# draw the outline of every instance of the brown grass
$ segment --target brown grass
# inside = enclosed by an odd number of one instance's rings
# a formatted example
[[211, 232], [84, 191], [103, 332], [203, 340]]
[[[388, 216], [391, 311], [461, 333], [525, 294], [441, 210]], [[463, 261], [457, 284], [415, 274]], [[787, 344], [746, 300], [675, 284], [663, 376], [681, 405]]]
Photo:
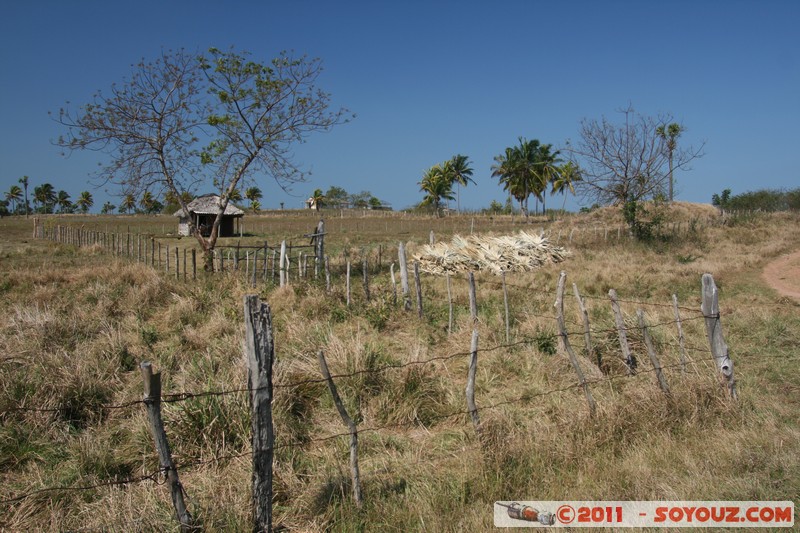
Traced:
[[[800, 245], [797, 216], [773, 215], [725, 226], [704, 224], [669, 241], [647, 246], [616, 237], [616, 212], [604, 211], [553, 221], [474, 216], [476, 233], [499, 234], [544, 228], [572, 253], [564, 263], [508, 276], [513, 346], [505, 346], [502, 288], [494, 275], [478, 274], [480, 350], [476, 392], [483, 433], [478, 439], [463, 409], [471, 329], [465, 279], [454, 276], [455, 328], [448, 336], [446, 289], [444, 279], [424, 276], [426, 316], [421, 320], [392, 303], [388, 265], [400, 239], [416, 254], [433, 228], [439, 240], [458, 232], [469, 235], [473, 215], [440, 220], [392, 214], [340, 217], [328, 212], [329, 251], [337, 268], [346, 249], [355, 265], [363, 252], [376, 264], [378, 243], [383, 244], [383, 267], [371, 280], [372, 300], [365, 302], [359, 279], [353, 279], [353, 304], [345, 306], [341, 274], [335, 269], [332, 295], [319, 285], [296, 282], [284, 289], [258, 286], [272, 308], [276, 330], [275, 383], [286, 385], [320, 378], [315, 353], [323, 348], [333, 374], [370, 371], [336, 379], [341, 396], [359, 424], [365, 508], [358, 512], [350, 500], [347, 438], [319, 439], [346, 432], [323, 383], [276, 389], [275, 522], [295, 531], [490, 530], [492, 501], [514, 499], [667, 499], [784, 500], [800, 492], [800, 429], [796, 418], [800, 395], [795, 349], [800, 338], [797, 307], [765, 287], [759, 273], [769, 259]], [[44, 487], [93, 485], [149, 473], [158, 466], [141, 406], [110, 410], [99, 407], [141, 398], [140, 360], [149, 360], [163, 373], [165, 393], [241, 389], [247, 376], [242, 357], [242, 296], [251, 290], [241, 275], [223, 274], [187, 283], [100, 251], [31, 240], [25, 220], [0, 220], [0, 289], [7, 318], [0, 327], [0, 500]], [[164, 416], [174, 452], [193, 512], [208, 531], [249, 528], [249, 418], [245, 392], [165, 404]], [[168, 490], [149, 481], [116, 487], [43, 493], [0, 508], [0, 527], [13, 531], [103, 529], [146, 531], [175, 529]], [[571, 290], [566, 299], [568, 328], [599, 407], [592, 420], [567, 358], [556, 347], [553, 292], [561, 268], [586, 296], [597, 348], [606, 362], [602, 371], [583, 356], [582, 326]], [[725, 333], [736, 367], [741, 397], [738, 405], [729, 403], [716, 381], [698, 314], [700, 274], [712, 271], [719, 286]], [[252, 242], [301, 235], [312, 228], [317, 214], [287, 213], [254, 218]], [[626, 378], [607, 298], [610, 287], [618, 291], [642, 373]], [[666, 399], [657, 386], [634, 321], [637, 307], [644, 307], [674, 398]], [[150, 230], [174, 221], [149, 217], [60, 217], [57, 222]], [[670, 304], [673, 292], [680, 297], [690, 360], [687, 373], [681, 373]], [[682, 220], [714, 215], [705, 207], [677, 205], [672, 215]], [[53, 412], [8, 410], [20, 406], [63, 409]]]

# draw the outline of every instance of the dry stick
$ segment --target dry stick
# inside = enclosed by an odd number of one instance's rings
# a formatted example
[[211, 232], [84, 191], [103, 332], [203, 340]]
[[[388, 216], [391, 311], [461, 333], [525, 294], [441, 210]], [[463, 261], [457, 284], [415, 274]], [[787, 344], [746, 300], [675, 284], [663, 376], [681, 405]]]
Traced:
[[476, 286], [473, 272], [470, 272], [468, 276], [469, 284], [469, 300], [471, 317], [473, 324], [477, 324], [478, 319], [477, 314]]
[[596, 410], [596, 405], [586, 380], [575, 353], [571, 346], [567, 332], [564, 317], [564, 309], [563, 298], [565, 289], [566, 275], [566, 271], [561, 271], [557, 287], [557, 296], [555, 304], [557, 312], [557, 323], [562, 346], [567, 353], [571, 363], [575, 370], [582, 388], [583, 388], [590, 411], [590, 415], [594, 417]]
[[321, 349], [318, 353], [318, 359], [321, 371], [327, 383], [335, 405], [344, 423], [348, 428], [350, 433], [350, 459], [351, 473], [353, 485], [353, 498], [359, 508], [362, 504], [362, 498], [358, 460], [358, 434], [356, 425], [345, 409], [334, 382], [331, 376], [324, 356], [324, 352]]
[[738, 397], [734, 374], [734, 365], [729, 356], [728, 348], [723, 336], [718, 299], [718, 291], [712, 275], [707, 273], [702, 275], [702, 302], [701, 309], [704, 316], [707, 335], [714, 360], [718, 371], [724, 380], [730, 395], [735, 401]]
[[466, 398], [467, 408], [477, 435], [480, 439], [480, 421], [474, 396], [476, 372], [477, 372], [478, 340], [478, 331], [476, 327], [472, 333], [470, 361], [469, 365], [466, 389]]
[[673, 294], [672, 297], [675, 320], [677, 326], [680, 350], [680, 363], [682, 372], [686, 372], [686, 353], [681, 319], [678, 304], [677, 294]]
[[502, 270], [502, 281], [504, 300], [505, 321], [506, 335], [506, 343], [510, 343], [510, 325], [509, 312], [508, 295], [506, 281], [506, 272]]
[[185, 282], [187, 279], [187, 252], [185, 247], [183, 250], [183, 278]]
[[169, 274], [170, 266], [170, 249], [169, 244], [165, 245], [165, 272]]
[[251, 287], [254, 288], [256, 287], [257, 275], [257, 267], [258, 249], [255, 249], [253, 253], [253, 263], [251, 283]]
[[645, 319], [643, 309], [637, 309], [637, 316], [640, 329], [641, 328], [645, 343], [648, 353], [661, 389], [668, 397], [671, 393], [664, 375], [661, 366], [654, 348]]
[[272, 333], [272, 320], [269, 305], [261, 302], [257, 295], [244, 295], [245, 329], [245, 348], [248, 367], [248, 386], [250, 390], [253, 471], [252, 476], [252, 487], [253, 501], [252, 516], [254, 532], [272, 532], [272, 481], [274, 434], [271, 405], [273, 397], [272, 382], [273, 375], [274, 345]]
[[346, 304], [348, 308], [350, 305], [350, 273], [351, 265], [349, 259], [346, 263]]
[[192, 251], [191, 255], [192, 271], [192, 280], [196, 280], [197, 267], [196, 256], [196, 249], [193, 248]]
[[269, 251], [268, 242], [264, 240], [264, 249], [263, 272], [263, 280], [265, 284], [267, 281], [268, 267], [269, 255]]
[[619, 340], [624, 362], [628, 370], [629, 375], [635, 375], [637, 363], [635, 358], [631, 353], [629, 344], [627, 338], [626, 329], [621, 311], [618, 303], [616, 290], [612, 289], [609, 292], [609, 296], [611, 300], [612, 308], [615, 317], [615, 321], [618, 331]]
[[144, 382], [144, 402], [154, 441], [156, 450], [159, 456], [160, 467], [166, 474], [174, 507], [176, 511], [176, 516], [181, 526], [181, 531], [190, 531], [192, 527], [192, 518], [186, 507], [183, 497], [183, 491], [175, 465], [172, 458], [161, 415], [161, 372], [153, 373], [151, 362], [142, 362], [140, 366]]
[[369, 302], [370, 300], [369, 278], [368, 265], [368, 259], [365, 257], [363, 260], [362, 266], [363, 286], [365, 294], [366, 301]]
[[451, 279], [449, 274], [446, 274], [446, 279], [448, 299], [449, 312], [448, 321], [448, 335], [452, 334], [454, 313], [451, 284]]
[[[591, 332], [588, 312], [585, 306], [585, 301], [580, 295], [577, 284], [573, 283], [573, 290], [581, 312], [584, 326], [584, 335], [586, 354], [587, 359], [591, 361], [594, 359], [594, 351], [591, 338]], [[602, 355], [598, 350], [597, 355], [597, 366], [600, 370], [602, 362]]]
[[419, 270], [419, 262], [415, 260], [414, 265], [414, 270], [416, 293], [418, 314], [419, 318], [422, 318], [424, 314], [423, 309], [422, 292], [420, 275]]
[[431, 246], [435, 244], [435, 238], [433, 230], [430, 230], [429, 241], [429, 243]]
[[398, 249], [398, 256], [400, 268], [401, 282], [401, 288], [404, 301], [404, 310], [407, 311], [411, 310], [411, 301], [409, 292], [408, 273], [404, 243], [400, 243]]

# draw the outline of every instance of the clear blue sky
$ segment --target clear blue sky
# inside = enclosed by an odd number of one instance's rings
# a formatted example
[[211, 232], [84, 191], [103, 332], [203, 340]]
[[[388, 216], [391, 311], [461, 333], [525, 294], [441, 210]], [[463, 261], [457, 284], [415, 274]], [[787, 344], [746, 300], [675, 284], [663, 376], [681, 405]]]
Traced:
[[312, 174], [308, 183], [294, 186], [294, 197], [282, 193], [269, 176], [256, 176], [266, 207], [298, 207], [313, 189], [338, 185], [353, 193], [365, 189], [401, 209], [421, 200], [417, 183], [425, 169], [460, 152], [472, 158], [477, 184], [462, 190], [461, 207], [480, 208], [505, 195], [489, 173], [494, 157], [522, 136], [559, 146], [576, 137], [580, 119], [610, 116], [629, 103], [644, 114], [670, 113], [688, 128], [681, 143], [706, 143], [705, 154], [690, 171], [677, 174], [678, 200], [709, 202], [712, 194], [727, 187], [738, 193], [759, 188], [794, 188], [800, 186], [797, 156], [800, 133], [800, 4], [797, 0], [727, 1], [389, 1], [162, 1], [5, 1], [0, 9], [0, 166], [0, 191], [4, 192], [23, 175], [29, 175], [32, 187], [46, 181], [76, 197], [81, 190], [92, 190], [96, 209], [119, 191], [90, 188], [89, 177], [97, 166], [96, 154], [78, 153], [66, 158], [51, 143], [62, 131], [48, 115], [69, 101], [77, 105], [130, 74], [130, 64], [170, 48], [236, 47], [266, 61], [284, 49], [322, 58], [326, 69], [319, 83], [340, 104], [358, 114], [353, 122], [312, 138], [296, 150], [296, 161]]

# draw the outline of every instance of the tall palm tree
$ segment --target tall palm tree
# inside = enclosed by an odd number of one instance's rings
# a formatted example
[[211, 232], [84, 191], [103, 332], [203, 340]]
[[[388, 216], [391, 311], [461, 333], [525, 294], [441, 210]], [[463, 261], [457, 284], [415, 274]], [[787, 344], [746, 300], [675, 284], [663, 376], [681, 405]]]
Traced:
[[457, 211], [460, 212], [460, 187], [466, 187], [470, 182], [476, 184], [472, 177], [474, 171], [470, 166], [469, 158], [465, 155], [457, 154], [450, 159], [445, 165], [447, 167], [446, 171], [453, 183], [458, 184], [457, 193]]
[[156, 201], [156, 199], [151, 191], [145, 191], [143, 194], [139, 204], [143, 211], [144, 211], [148, 214], [152, 212]]
[[685, 129], [682, 126], [676, 123], [670, 123], [672, 124], [658, 126], [656, 130], [657, 135], [666, 143], [666, 147], [668, 154], [669, 176], [669, 201], [673, 203], [674, 197], [673, 164], [673, 154], [677, 146], [677, 139]]
[[19, 201], [22, 197], [22, 189], [16, 185], [12, 185], [9, 190], [5, 195], [6, 201], [13, 202], [14, 206], [11, 212], [16, 213]]
[[574, 195], [575, 191], [574, 183], [582, 179], [580, 169], [577, 165], [570, 161], [559, 167], [556, 177], [552, 182], [552, 193], [555, 194], [561, 192], [564, 196], [564, 202], [562, 206], [562, 211], [564, 211], [567, 197], [567, 193], [568, 191]]
[[63, 190], [59, 190], [56, 195], [56, 199], [55, 203], [59, 208], [59, 212], [63, 213], [70, 208], [71, 208], [72, 204], [69, 193]]
[[500, 184], [519, 202], [521, 210], [527, 218], [528, 214], [528, 199], [531, 194], [537, 194], [537, 198], [540, 198], [537, 163], [540, 144], [536, 139], [529, 141], [520, 137], [518, 146], [506, 148], [504, 153], [494, 158], [496, 163], [492, 168], [492, 177], [499, 177]]
[[255, 204], [262, 198], [263, 198], [263, 194], [259, 187], [254, 186], [249, 188], [245, 190], [245, 198], [250, 201], [250, 206], [252, 210], [256, 210]]
[[319, 211], [321, 207], [325, 206], [325, 197], [321, 189], [315, 189], [312, 194], [311, 199], [312, 199], [315, 210]]
[[539, 200], [541, 200], [543, 208], [543, 214], [546, 214], [546, 196], [547, 190], [558, 175], [558, 168], [557, 164], [562, 161], [558, 158], [560, 151], [551, 152], [552, 144], [541, 144], [534, 155], [536, 163], [535, 166], [535, 188], [534, 192]]
[[119, 208], [120, 212], [124, 213], [134, 211], [136, 206], [136, 200], [134, 194], [126, 194], [121, 203]]
[[34, 188], [34, 199], [38, 204], [42, 206], [42, 209], [45, 214], [51, 213], [56, 202], [56, 193], [51, 183], [45, 183]]
[[28, 176], [24, 176], [19, 179], [19, 183], [23, 185], [24, 189], [25, 197], [25, 210], [26, 218], [28, 218], [29, 213], [28, 190], [29, 179]]
[[93, 205], [93, 198], [89, 190], [81, 192], [76, 204], [80, 209], [83, 214], [86, 214]]
[[440, 209], [441, 199], [453, 200], [452, 187], [452, 183], [441, 165], [436, 165], [424, 172], [422, 180], [418, 183], [420, 186], [420, 191], [426, 194], [419, 206], [425, 206], [432, 205], [437, 217], [441, 216]]

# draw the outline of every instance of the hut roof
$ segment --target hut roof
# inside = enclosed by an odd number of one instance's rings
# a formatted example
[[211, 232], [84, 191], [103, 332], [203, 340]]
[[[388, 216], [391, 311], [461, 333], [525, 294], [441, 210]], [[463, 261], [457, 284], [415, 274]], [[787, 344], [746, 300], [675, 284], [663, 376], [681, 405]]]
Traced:
[[[207, 194], [198, 197], [191, 201], [187, 206], [191, 214], [212, 215], [218, 214], [220, 197], [215, 194]], [[236, 207], [232, 203], [228, 203], [225, 210], [224, 215], [229, 216], [239, 217], [244, 215], [244, 211]], [[178, 209], [173, 216], [179, 217], [183, 216], [183, 209]]]

